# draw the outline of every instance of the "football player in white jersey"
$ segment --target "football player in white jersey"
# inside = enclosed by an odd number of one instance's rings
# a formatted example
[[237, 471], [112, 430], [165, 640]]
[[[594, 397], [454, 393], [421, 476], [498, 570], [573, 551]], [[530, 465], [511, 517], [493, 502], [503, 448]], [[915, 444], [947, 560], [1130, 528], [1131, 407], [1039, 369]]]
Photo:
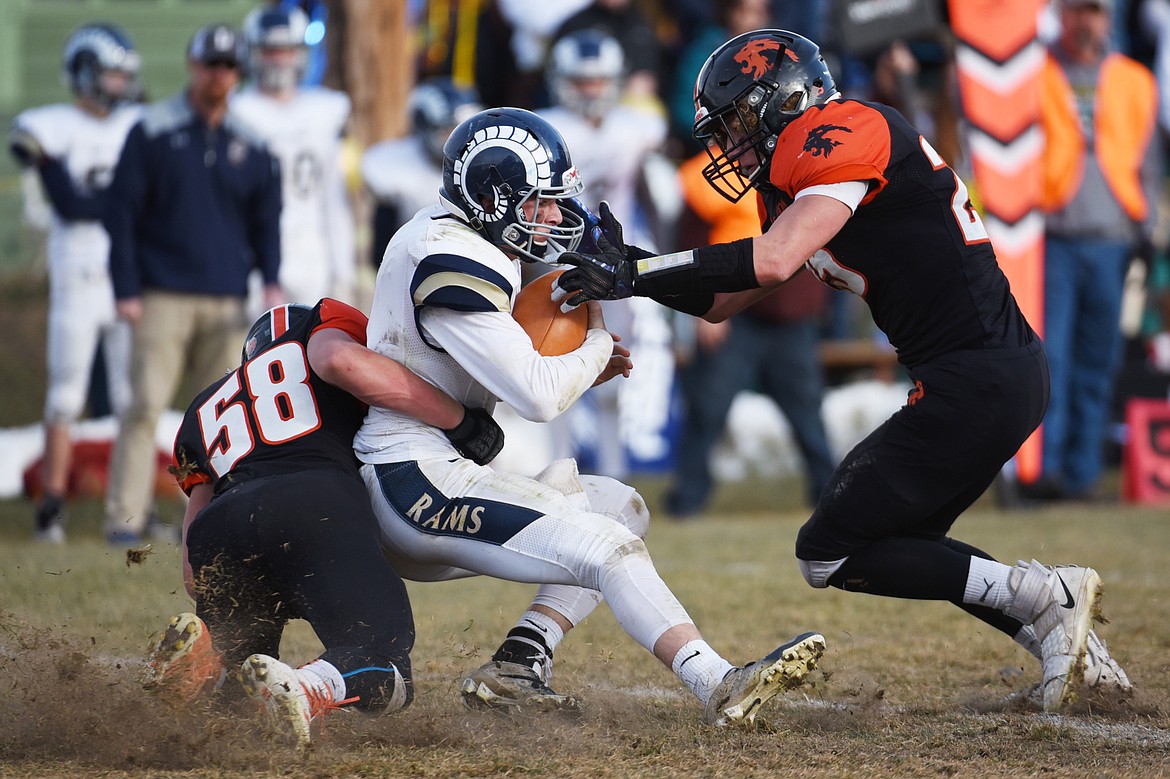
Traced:
[[421, 82], [412, 90], [409, 100], [412, 133], [406, 137], [383, 140], [371, 146], [361, 157], [360, 171], [364, 183], [374, 197], [375, 209], [373, 220], [372, 263], [378, 268], [390, 237], [420, 209], [437, 203], [442, 180], [443, 145], [454, 127], [482, 109], [478, 96], [473, 89], [458, 86], [449, 77], [435, 77]]
[[[355, 267], [354, 223], [342, 166], [342, 144], [351, 112], [350, 98], [342, 92], [318, 86], [300, 86], [309, 57], [305, 37], [309, 18], [298, 8], [261, 7], [252, 11], [243, 22], [248, 49], [248, 85], [233, 96], [231, 106], [238, 117], [260, 135], [281, 165], [282, 189], [280, 282], [290, 301], [311, 304], [325, 296], [352, 302]], [[255, 294], [253, 308], [264, 308]]]
[[108, 267], [109, 238], [99, 219], [104, 205], [104, 196], [126, 136], [139, 117], [139, 55], [126, 31], [108, 23], [83, 24], [71, 33], [64, 47], [62, 78], [74, 94], [74, 101], [29, 109], [15, 117], [10, 137], [10, 150], [21, 164], [38, 173], [52, 209], [48, 243], [50, 295], [47, 343], [48, 382], [44, 421], [43, 496], [36, 513], [36, 537], [51, 542], [64, 541], [63, 514], [72, 450], [70, 427], [84, 412], [96, 349], [102, 344], [112, 409], [119, 415], [129, 400], [130, 325], [117, 319]]
[[[676, 673], [705, 706], [705, 719], [712, 724], [752, 721], [759, 706], [778, 692], [801, 684], [824, 650], [824, 639], [814, 632], [800, 635], [761, 660], [736, 669], [709, 646], [657, 572], [642, 539], [650, 523], [645, 504], [632, 488], [607, 477], [578, 475], [574, 460], [556, 460], [534, 479], [493, 470], [461, 457], [438, 429], [386, 409], [372, 408], [354, 441], [391, 563], [404, 578], [435, 581], [479, 574], [541, 584], [536, 597], [489, 662], [464, 679], [461, 690], [468, 705], [577, 708], [577, 700], [550, 690], [552, 654], [564, 635], [605, 599], [625, 631]], [[589, 308], [589, 328], [583, 345], [560, 357], [542, 357], [510, 312], [521, 282], [521, 261], [539, 262], [550, 247], [567, 251], [580, 244], [585, 225], [581, 184], [562, 137], [548, 122], [521, 108], [483, 110], [455, 128], [446, 144], [440, 204], [421, 211], [391, 240], [377, 278], [366, 345], [396, 360], [472, 408], [492, 409], [500, 399], [530, 421], [548, 421], [567, 409], [588, 387], [629, 371], [628, 351], [614, 344], [597, 305]]]
[[[585, 184], [584, 203], [595, 212], [604, 199], [629, 235], [655, 245], [637, 194], [643, 166], [648, 157], [661, 149], [667, 136], [667, 121], [660, 106], [645, 100], [630, 102], [622, 100], [625, 78], [625, 59], [620, 42], [600, 30], [587, 29], [567, 34], [551, 47], [546, 71], [549, 93], [555, 105], [536, 112], [558, 129], [574, 154], [574, 161]], [[673, 362], [670, 334], [663, 307], [651, 300], [604, 301], [606, 322], [638, 356], [643, 369], [631, 381], [598, 387], [586, 396], [591, 403], [580, 405], [573, 413], [595, 412], [594, 424], [574, 424], [574, 429], [596, 430], [596, 472], [622, 479], [627, 474], [626, 449], [644, 450], [665, 447], [665, 425], [670, 409]], [[566, 424], [554, 425], [555, 435], [562, 438], [569, 434]], [[565, 451], [565, 442], [554, 443], [554, 451]]]

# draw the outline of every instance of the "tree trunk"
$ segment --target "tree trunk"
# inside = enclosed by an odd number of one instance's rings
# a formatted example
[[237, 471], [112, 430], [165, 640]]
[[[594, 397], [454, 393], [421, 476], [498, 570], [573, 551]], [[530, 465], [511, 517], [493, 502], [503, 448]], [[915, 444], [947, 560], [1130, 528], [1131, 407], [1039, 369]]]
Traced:
[[402, 136], [407, 128], [406, 105], [409, 91], [413, 85], [412, 68], [412, 42], [408, 33], [406, 0], [327, 0], [328, 11], [327, 40], [329, 62], [326, 75], [327, 84], [348, 93], [353, 103], [352, 136], [362, 149], [384, 138]]

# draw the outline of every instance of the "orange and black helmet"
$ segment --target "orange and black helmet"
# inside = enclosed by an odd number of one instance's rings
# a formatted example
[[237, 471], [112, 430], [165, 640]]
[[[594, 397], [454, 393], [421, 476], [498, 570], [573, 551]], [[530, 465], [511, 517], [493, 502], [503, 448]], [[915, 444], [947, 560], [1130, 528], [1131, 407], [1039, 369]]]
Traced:
[[[695, 88], [696, 117], [694, 127], [694, 138], [704, 143], [712, 160], [702, 173], [716, 190], [735, 203], [754, 185], [766, 183], [772, 155], [779, 133], [810, 106], [822, 104], [837, 94], [835, 84], [817, 44], [795, 33], [773, 29], [763, 29], [742, 34], [725, 43], [712, 53], [700, 71]], [[749, 150], [755, 152], [751, 158], [742, 159]]]

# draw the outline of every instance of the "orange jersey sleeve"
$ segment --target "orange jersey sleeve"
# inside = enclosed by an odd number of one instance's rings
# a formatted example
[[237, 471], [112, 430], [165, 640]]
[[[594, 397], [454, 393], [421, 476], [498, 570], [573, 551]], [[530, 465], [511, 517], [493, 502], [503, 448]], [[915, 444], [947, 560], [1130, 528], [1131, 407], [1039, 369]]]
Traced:
[[885, 172], [890, 160], [891, 146], [889, 125], [881, 113], [860, 102], [849, 100], [833, 100], [824, 105], [810, 108], [783, 130], [778, 139], [770, 173], [771, 183], [791, 198], [807, 187], [854, 181], [875, 181], [862, 203], [870, 202], [886, 185]]
[[339, 329], [348, 334], [361, 344], [365, 344], [366, 338], [367, 317], [359, 310], [343, 302], [329, 298], [322, 298], [320, 305], [320, 323], [313, 329], [311, 334], [323, 329]]

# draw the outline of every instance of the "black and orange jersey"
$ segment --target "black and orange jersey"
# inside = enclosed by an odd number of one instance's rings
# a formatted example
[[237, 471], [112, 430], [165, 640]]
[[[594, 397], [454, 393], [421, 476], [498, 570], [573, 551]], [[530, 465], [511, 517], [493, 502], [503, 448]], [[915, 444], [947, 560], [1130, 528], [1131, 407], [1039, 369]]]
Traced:
[[187, 409], [175, 440], [174, 453], [180, 487], [189, 495], [195, 484], [212, 482], [217, 495], [239, 482], [311, 469], [342, 469], [356, 473], [357, 461], [352, 448], [353, 437], [364, 418], [367, 406], [346, 392], [322, 380], [312, 369], [307, 358], [308, 339], [320, 329], [337, 328], [365, 344], [366, 315], [346, 304], [327, 298], [321, 300], [308, 316], [295, 323], [245, 364], [201, 392]]
[[810, 108], [781, 132], [772, 159], [770, 186], [761, 190], [762, 219], [766, 229], [798, 192], [812, 186], [854, 181], [869, 181], [869, 192], [838, 234], [808, 262], [809, 267], [825, 284], [859, 294], [868, 302], [874, 320], [891, 341], [904, 365], [913, 366], [950, 350], [1021, 346], [1035, 337], [1016, 304], [981, 221], [970, 202], [965, 185], [923, 137], [895, 110], [883, 105], [850, 100], [837, 100]]

